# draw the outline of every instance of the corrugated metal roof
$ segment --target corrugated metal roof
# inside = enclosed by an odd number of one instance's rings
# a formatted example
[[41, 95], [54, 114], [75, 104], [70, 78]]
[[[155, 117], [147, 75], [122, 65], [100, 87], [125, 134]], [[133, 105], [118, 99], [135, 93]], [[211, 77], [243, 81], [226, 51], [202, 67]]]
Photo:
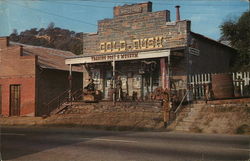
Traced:
[[[65, 51], [49, 48], [39, 46], [35, 46], [17, 43], [11, 42], [12, 45], [19, 45], [23, 46], [23, 55], [36, 56], [38, 56], [38, 63], [40, 67], [45, 68], [51, 69], [66, 70], [68, 71], [69, 70], [69, 66], [65, 64], [65, 59], [76, 55], [71, 52], [67, 51]], [[82, 72], [81, 67], [75, 67], [74, 66], [73, 71], [77, 71]]]

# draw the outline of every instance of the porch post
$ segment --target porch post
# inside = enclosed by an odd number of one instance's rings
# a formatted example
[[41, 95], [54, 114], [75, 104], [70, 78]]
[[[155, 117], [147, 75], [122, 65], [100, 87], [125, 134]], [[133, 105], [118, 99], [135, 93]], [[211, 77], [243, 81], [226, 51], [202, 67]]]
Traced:
[[170, 93], [171, 95], [170, 86], [170, 67], [169, 69], [170, 61], [170, 55], [167, 59], [167, 63], [166, 60], [166, 58], [161, 58], [160, 60], [161, 76], [162, 86], [163, 90], [166, 90], [167, 88], [168, 94], [168, 98], [165, 98], [163, 101], [163, 114], [164, 126], [167, 127], [167, 125], [170, 119], [171, 100], [171, 98]]
[[72, 64], [70, 64], [69, 67], [69, 100], [71, 103], [72, 99]]
[[162, 87], [164, 89], [166, 89], [166, 84], [167, 86], [166, 81], [166, 65], [165, 58], [161, 58], [160, 61], [160, 65], [161, 71], [160, 69], [161, 73], [161, 77]]
[[112, 64], [113, 68], [113, 102], [115, 105], [116, 99], [115, 97], [116, 97], [115, 93], [116, 91], [115, 87], [116, 88], [115, 74], [115, 54], [113, 54], [113, 60]]

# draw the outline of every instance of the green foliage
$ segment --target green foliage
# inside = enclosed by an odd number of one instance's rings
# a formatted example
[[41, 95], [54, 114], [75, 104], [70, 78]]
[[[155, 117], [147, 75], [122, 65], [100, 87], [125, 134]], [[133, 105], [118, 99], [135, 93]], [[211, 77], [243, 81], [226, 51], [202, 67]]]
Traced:
[[62, 29], [58, 27], [55, 27], [55, 25], [52, 21], [45, 30], [45, 28], [38, 29], [36, 28], [29, 29], [24, 31], [19, 34], [18, 34], [17, 30], [13, 30], [13, 32], [10, 36], [10, 40], [14, 42], [38, 46], [40, 46], [58, 49], [63, 50], [70, 51], [77, 55], [83, 54], [82, 53], [82, 34], [84, 33], [76, 33], [72, 31], [66, 29]]
[[234, 68], [239, 70], [249, 70], [250, 68], [250, 12], [248, 11], [249, 12], [244, 12], [238, 20], [230, 20], [230, 19], [226, 21], [220, 26], [221, 32], [221, 40], [226, 40], [230, 41], [232, 47], [233, 47], [238, 50], [237, 54], [236, 59], [234, 62]]

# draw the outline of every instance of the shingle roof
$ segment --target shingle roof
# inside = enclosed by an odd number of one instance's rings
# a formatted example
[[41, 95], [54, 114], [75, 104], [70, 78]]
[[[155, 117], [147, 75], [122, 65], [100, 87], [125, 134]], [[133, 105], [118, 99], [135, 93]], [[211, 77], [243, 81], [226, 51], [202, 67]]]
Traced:
[[[68, 72], [69, 68], [68, 65], [65, 64], [65, 59], [76, 55], [71, 52], [67, 51], [65, 51], [49, 48], [39, 46], [35, 46], [11, 42], [11, 44], [15, 45], [19, 45], [23, 46], [23, 55], [38, 56], [38, 63], [41, 68], [54, 69], [63, 70], [67, 70]], [[81, 72], [81, 68], [75, 67], [72, 70]]]

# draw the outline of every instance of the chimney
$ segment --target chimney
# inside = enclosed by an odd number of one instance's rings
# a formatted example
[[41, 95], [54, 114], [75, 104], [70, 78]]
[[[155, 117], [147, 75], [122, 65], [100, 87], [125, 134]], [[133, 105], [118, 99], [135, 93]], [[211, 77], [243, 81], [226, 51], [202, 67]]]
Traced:
[[179, 10], [180, 6], [178, 4], [176, 7], [175, 5], [176, 11], [176, 21], [180, 21], [180, 11]]
[[3, 49], [8, 47], [9, 45], [9, 37], [0, 37], [0, 49]]

